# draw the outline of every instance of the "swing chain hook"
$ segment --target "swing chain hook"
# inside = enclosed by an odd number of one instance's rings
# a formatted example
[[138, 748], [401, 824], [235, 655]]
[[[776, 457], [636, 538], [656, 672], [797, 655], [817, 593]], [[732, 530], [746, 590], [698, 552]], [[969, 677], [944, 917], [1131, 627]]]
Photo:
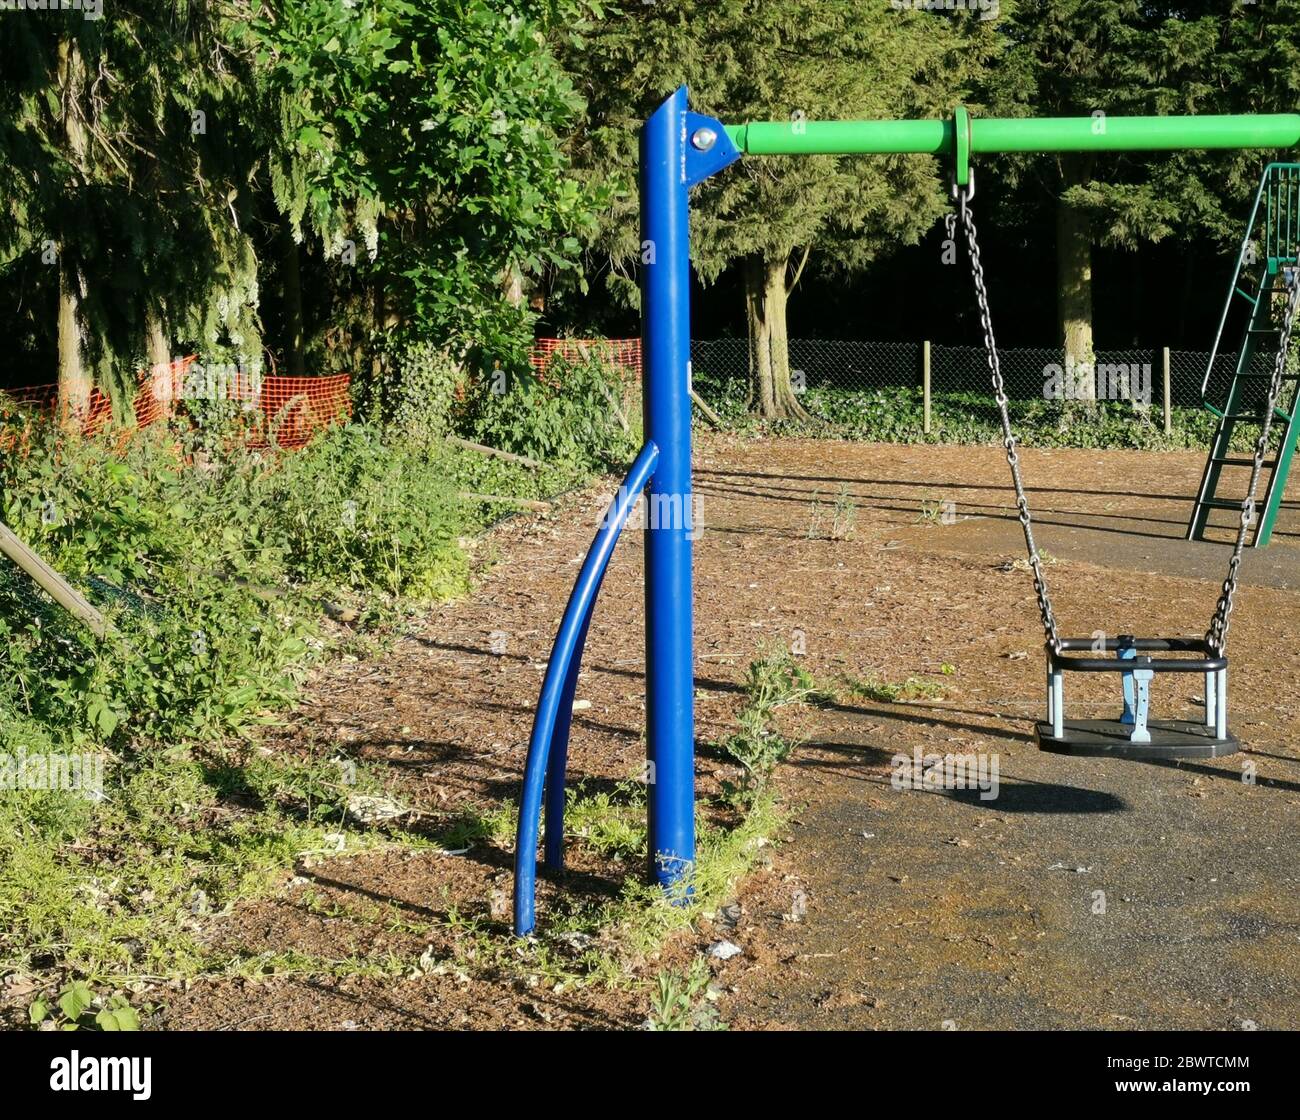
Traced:
[[968, 203], [973, 199], [975, 192], [975, 171], [973, 167], [967, 170], [968, 182], [964, 185], [958, 185], [954, 178], [951, 184], [951, 196], [963, 210]]

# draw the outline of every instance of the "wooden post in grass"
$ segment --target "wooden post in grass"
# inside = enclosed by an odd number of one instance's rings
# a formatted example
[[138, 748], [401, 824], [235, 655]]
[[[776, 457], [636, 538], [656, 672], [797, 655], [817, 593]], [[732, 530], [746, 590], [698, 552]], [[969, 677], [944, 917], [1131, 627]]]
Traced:
[[104, 618], [85, 598], [6, 526], [0, 522], [0, 551], [6, 555], [61, 606], [79, 620], [96, 636], [103, 639], [109, 628]]
[[691, 401], [711, 425], [718, 430], [724, 430], [725, 426], [718, 414], [691, 388], [689, 394]]
[[444, 436], [445, 442], [464, 449], [470, 450], [535, 469], [546, 467], [544, 462], [525, 456], [504, 451], [451, 435]]
[[931, 430], [931, 344], [929, 340], [924, 340], [922, 344], [922, 376], [923, 398], [923, 434], [930, 434]]
[[1171, 370], [1170, 349], [1167, 345], [1162, 351], [1162, 398], [1164, 434], [1168, 437], [1172, 432], [1171, 389]]

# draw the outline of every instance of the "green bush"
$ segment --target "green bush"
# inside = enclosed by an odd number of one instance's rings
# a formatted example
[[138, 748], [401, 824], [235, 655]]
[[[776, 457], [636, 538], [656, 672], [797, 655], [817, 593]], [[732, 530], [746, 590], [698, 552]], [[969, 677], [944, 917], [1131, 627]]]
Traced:
[[[334, 429], [290, 455], [246, 449], [238, 431], [242, 417], [210, 416], [201, 431], [158, 425], [125, 441], [116, 433], [73, 439], [33, 415], [0, 405], [0, 517], [104, 611], [114, 630], [99, 640], [37, 590], [25, 574], [0, 556], [0, 755], [86, 753], [105, 760], [103, 800], [67, 790], [0, 789], [0, 960], [50, 982], [32, 1018], [51, 1017], [58, 986], [111, 976], [180, 975], [244, 966], [240, 958], [198, 936], [198, 917], [273, 888], [301, 854], [363, 844], [376, 832], [387, 842], [428, 843], [395, 823], [368, 825], [353, 811], [354, 798], [386, 793], [381, 773], [358, 760], [254, 750], [239, 738], [292, 699], [299, 678], [328, 644], [319, 623], [322, 597], [346, 603], [361, 595], [388, 618], [397, 598], [434, 598], [465, 587], [466, 563], [457, 542], [468, 523], [504, 508], [464, 509], [456, 497], [461, 489], [540, 496], [579, 481], [585, 471], [571, 464], [538, 470], [442, 445], [451, 397], [442, 367], [409, 384], [375, 424]], [[597, 432], [573, 441], [586, 460], [616, 442]], [[621, 849], [629, 839], [605, 828], [592, 842]], [[102, 1009], [118, 1019], [128, 1010], [108, 998]], [[63, 1026], [83, 1019], [63, 1008]]]
[[568, 463], [586, 471], [625, 468], [640, 445], [640, 418], [638, 409], [625, 406], [622, 371], [596, 356], [572, 361], [557, 355], [549, 364], [544, 377], [531, 370], [508, 374], [498, 370], [471, 381], [461, 416], [461, 429], [469, 438], [493, 447], [553, 463]]
[[284, 551], [286, 570], [294, 580], [310, 584], [338, 585], [357, 591], [376, 589], [390, 595], [426, 599], [445, 598], [465, 589], [467, 568], [456, 542], [460, 529], [457, 499], [444, 464], [434, 449], [386, 441], [377, 429], [353, 425], [329, 430], [298, 454], [289, 457], [270, 480], [268, 499], [276, 512], [271, 534]]
[[352, 380], [356, 415], [368, 424], [381, 427], [391, 439], [422, 444], [445, 435], [448, 430], [457, 387], [463, 377], [461, 367], [446, 350], [426, 341], [413, 342], [405, 339], [392, 339], [378, 353], [378, 370], [374, 375]]
[[[808, 422], [784, 421], [764, 422], [744, 410], [743, 384], [733, 380], [715, 388], [710, 400], [729, 423], [774, 434], [905, 443], [915, 442], [980, 444], [1001, 443], [1000, 416], [990, 392], [953, 392], [932, 394], [930, 434], [924, 432], [924, 403], [920, 387], [889, 387], [871, 390], [809, 389], [799, 400], [815, 419]], [[1029, 447], [1156, 450], [1208, 448], [1215, 429], [1215, 417], [1203, 408], [1175, 407], [1172, 411], [1172, 432], [1165, 435], [1160, 407], [1141, 409], [1124, 400], [1089, 403], [1040, 400], [1011, 400], [1008, 407], [1014, 431], [1021, 443]], [[1244, 425], [1234, 433], [1233, 448], [1244, 451], [1252, 446], [1254, 430]]]
[[22, 451], [0, 460], [0, 508], [4, 521], [105, 611], [116, 631], [101, 643], [51, 603], [6, 560], [0, 562], [0, 672], [12, 685], [22, 712], [55, 732], [114, 742], [137, 738], [175, 740], [240, 731], [292, 695], [298, 677], [322, 645], [317, 636], [320, 597], [343, 593], [434, 598], [462, 589], [467, 565], [457, 546], [461, 512], [434, 451], [387, 444], [376, 430], [357, 426], [333, 429], [301, 451], [281, 457], [236, 447], [217, 460], [192, 455], [191, 434], [158, 429], [140, 434], [121, 450], [110, 436], [70, 440], [51, 426], [12, 416], [0, 419], [0, 438]]

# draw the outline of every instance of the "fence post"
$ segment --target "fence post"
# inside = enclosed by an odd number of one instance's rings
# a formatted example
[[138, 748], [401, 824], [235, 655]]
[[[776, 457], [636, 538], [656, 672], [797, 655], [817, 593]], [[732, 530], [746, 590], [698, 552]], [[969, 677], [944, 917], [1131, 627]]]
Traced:
[[1162, 351], [1162, 397], [1164, 434], [1168, 437], [1172, 432], [1171, 393], [1171, 371], [1170, 348], [1166, 345]]
[[922, 344], [922, 371], [923, 393], [923, 433], [928, 435], [931, 431], [931, 344], [929, 340], [924, 340]]

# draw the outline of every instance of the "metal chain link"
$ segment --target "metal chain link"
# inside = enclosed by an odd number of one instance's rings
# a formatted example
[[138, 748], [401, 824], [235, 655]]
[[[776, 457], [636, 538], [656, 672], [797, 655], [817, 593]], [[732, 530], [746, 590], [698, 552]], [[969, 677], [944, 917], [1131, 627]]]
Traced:
[[968, 253], [984, 338], [986, 354], [996, 401], [999, 409], [1004, 444], [1014, 486], [1019, 519], [1024, 536], [1042, 623], [1049, 648], [1056, 654], [1062, 650], [1040, 555], [1034, 540], [1031, 515], [1020, 472], [1016, 438], [1013, 433], [999, 356], [993, 332], [990, 309], [974, 219], [968, 202], [974, 190], [954, 187], [958, 199], [960, 220], [965, 231]]
[[1220, 656], [1224, 653], [1245, 544], [1255, 513], [1255, 495], [1264, 462], [1276, 404], [1280, 395], [1292, 331], [1300, 298], [1300, 272], [1288, 269], [1283, 275], [1290, 291], [1285, 310], [1261, 430], [1255, 446], [1248, 489], [1242, 505], [1237, 536], [1226, 579], [1205, 639], [1212, 650]]

